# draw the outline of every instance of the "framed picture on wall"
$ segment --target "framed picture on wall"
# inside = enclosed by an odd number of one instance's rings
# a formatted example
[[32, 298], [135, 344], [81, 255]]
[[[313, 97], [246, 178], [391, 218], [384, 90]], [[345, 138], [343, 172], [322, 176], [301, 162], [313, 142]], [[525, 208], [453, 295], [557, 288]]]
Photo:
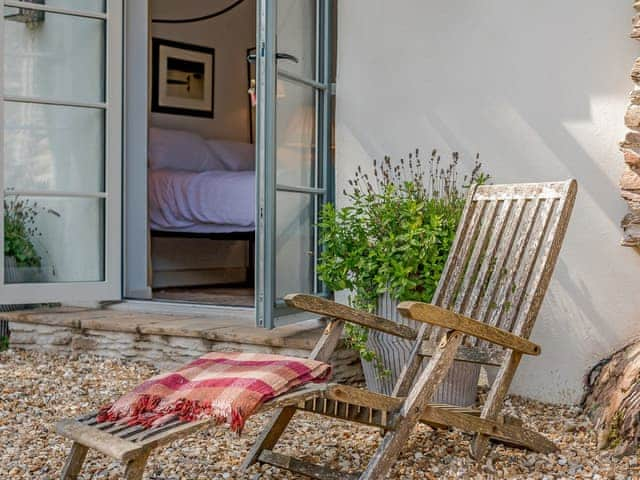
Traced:
[[214, 118], [214, 85], [215, 49], [156, 38], [153, 38], [152, 51], [152, 112]]

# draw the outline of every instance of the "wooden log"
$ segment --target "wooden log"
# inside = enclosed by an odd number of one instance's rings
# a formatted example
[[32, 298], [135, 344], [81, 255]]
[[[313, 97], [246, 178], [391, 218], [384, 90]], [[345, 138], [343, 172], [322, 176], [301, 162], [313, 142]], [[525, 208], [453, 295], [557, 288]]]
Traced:
[[634, 454], [640, 445], [640, 394], [640, 341], [637, 339], [609, 357], [599, 362], [586, 377], [587, 392], [581, 404], [594, 424], [597, 435], [597, 444], [600, 449], [613, 449], [617, 455]]
[[403, 302], [397, 307], [403, 314], [411, 319], [458, 331], [525, 354], [534, 355], [539, 355], [541, 351], [540, 347], [534, 343], [517, 335], [512, 334], [507, 331], [491, 326], [437, 306], [420, 302]]
[[411, 340], [416, 339], [417, 335], [416, 331], [409, 327], [395, 323], [382, 317], [352, 308], [323, 298], [300, 293], [286, 295], [284, 300], [291, 307], [306, 311], [340, 319], [378, 330], [379, 331]]

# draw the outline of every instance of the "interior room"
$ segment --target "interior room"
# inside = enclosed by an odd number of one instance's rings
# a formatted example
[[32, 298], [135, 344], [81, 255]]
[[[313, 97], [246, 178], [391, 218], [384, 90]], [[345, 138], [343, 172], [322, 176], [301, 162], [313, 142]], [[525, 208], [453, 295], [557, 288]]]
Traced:
[[176, 2], [172, 0], [150, 0], [149, 87], [148, 176], [149, 278], [154, 300], [248, 307], [254, 307], [255, 174], [255, 64], [247, 60], [255, 50], [256, 0], [244, 0], [221, 6], [207, 0]]

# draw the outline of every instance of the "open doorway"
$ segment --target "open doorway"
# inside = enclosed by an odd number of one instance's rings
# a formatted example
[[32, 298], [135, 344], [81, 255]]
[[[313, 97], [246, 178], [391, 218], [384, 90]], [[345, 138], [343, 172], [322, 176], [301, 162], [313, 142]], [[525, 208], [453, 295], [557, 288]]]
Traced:
[[256, 0], [235, 1], [222, 6], [208, 0], [177, 2], [173, 0], [150, 0], [149, 90], [148, 169], [147, 173], [149, 240], [149, 280], [153, 300], [245, 307], [253, 307], [255, 303], [254, 285], [255, 193], [255, 121], [254, 96], [255, 68], [246, 58], [254, 51], [256, 39]]

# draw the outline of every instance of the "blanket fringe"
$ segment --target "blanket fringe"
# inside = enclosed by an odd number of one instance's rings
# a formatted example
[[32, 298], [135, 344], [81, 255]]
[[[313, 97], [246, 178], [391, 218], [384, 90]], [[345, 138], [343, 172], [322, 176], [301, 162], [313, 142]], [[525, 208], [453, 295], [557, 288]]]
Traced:
[[100, 409], [96, 419], [98, 423], [124, 421], [130, 426], [140, 425], [147, 429], [160, 426], [177, 417], [182, 423], [190, 422], [208, 417], [214, 420], [217, 424], [228, 423], [233, 432], [241, 434], [246, 421], [242, 408], [237, 406], [231, 407], [224, 407], [205, 402], [181, 399], [166, 406], [161, 407], [162, 397], [153, 395], [143, 394], [127, 409], [118, 409], [116, 404], [107, 404]]

